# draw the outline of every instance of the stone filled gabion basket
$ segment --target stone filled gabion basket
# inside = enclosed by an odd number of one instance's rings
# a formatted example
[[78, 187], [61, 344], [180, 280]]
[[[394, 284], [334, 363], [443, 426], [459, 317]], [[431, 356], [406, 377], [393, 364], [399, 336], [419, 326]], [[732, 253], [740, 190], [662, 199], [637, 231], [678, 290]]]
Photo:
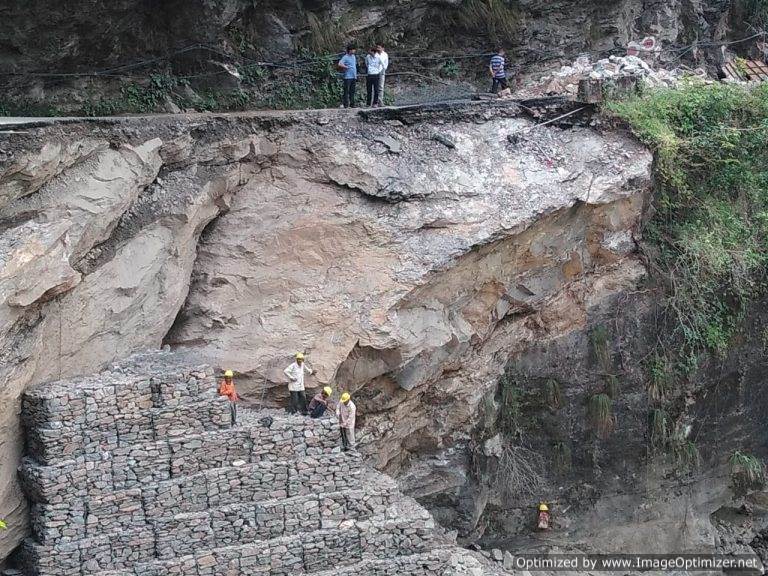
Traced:
[[217, 395], [213, 372], [208, 366], [187, 366], [186, 359], [167, 352], [137, 356], [98, 375], [37, 386], [23, 398], [23, 420], [28, 434], [27, 454], [20, 471], [24, 489], [32, 504], [31, 537], [23, 544], [22, 573], [28, 576], [114, 576], [274, 574], [444, 574], [464, 568], [463, 551], [442, 552], [450, 544], [424, 509], [398, 492], [395, 481], [365, 468], [358, 453], [340, 453], [337, 423], [332, 417], [319, 419], [243, 410], [237, 427], [232, 426], [228, 400]]

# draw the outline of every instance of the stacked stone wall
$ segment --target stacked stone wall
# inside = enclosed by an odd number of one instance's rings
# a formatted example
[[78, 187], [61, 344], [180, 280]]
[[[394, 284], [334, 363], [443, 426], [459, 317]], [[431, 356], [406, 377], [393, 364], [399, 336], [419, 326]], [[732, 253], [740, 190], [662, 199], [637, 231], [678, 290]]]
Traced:
[[[233, 576], [243, 574], [277, 574], [321, 573], [330, 569], [351, 574], [436, 574], [438, 560], [430, 555], [445, 543], [428, 512], [400, 494], [392, 480], [365, 468], [358, 453], [340, 453], [337, 425], [331, 417], [315, 420], [298, 416], [242, 410], [239, 425], [231, 428], [228, 400], [218, 397], [212, 370], [204, 366], [189, 368], [173, 353], [142, 355], [99, 375], [40, 386], [30, 391], [22, 401], [29, 448], [20, 475], [32, 506], [32, 536], [23, 546], [24, 573], [28, 576]], [[406, 572], [390, 571], [400, 565]]]

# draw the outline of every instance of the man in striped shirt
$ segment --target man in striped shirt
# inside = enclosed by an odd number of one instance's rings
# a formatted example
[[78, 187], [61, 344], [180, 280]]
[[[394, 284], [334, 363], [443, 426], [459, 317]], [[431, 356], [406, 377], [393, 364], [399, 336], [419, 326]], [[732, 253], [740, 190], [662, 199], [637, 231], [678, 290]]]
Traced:
[[505, 67], [505, 48], [499, 47], [491, 59], [489, 69], [493, 80], [491, 92], [497, 94], [500, 86], [502, 90], [508, 89]]

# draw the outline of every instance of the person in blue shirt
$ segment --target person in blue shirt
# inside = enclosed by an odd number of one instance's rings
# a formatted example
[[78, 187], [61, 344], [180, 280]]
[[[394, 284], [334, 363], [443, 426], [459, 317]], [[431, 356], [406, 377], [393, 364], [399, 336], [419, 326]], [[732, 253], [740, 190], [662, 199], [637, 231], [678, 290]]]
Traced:
[[500, 86], [502, 90], [506, 90], [508, 86], [505, 67], [506, 67], [505, 54], [504, 48], [499, 47], [491, 59], [489, 69], [493, 80], [491, 92], [497, 94]]
[[342, 107], [346, 108], [355, 107], [355, 93], [357, 77], [356, 45], [351, 44], [346, 47], [346, 54], [339, 60], [338, 67], [342, 74], [343, 83], [342, 102]]

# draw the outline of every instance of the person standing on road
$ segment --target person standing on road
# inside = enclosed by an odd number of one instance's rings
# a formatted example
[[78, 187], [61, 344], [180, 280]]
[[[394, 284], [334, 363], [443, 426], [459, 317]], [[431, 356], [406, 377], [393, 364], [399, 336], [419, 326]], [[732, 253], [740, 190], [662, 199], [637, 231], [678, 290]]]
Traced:
[[343, 85], [342, 98], [342, 108], [355, 108], [355, 97], [357, 74], [356, 46], [351, 44], [346, 47], [346, 54], [340, 60], [337, 65], [342, 74]]
[[505, 51], [503, 47], [499, 47], [491, 58], [489, 68], [490, 73], [493, 80], [491, 91], [493, 94], [497, 94], [500, 86], [502, 90], [506, 90], [508, 86], [506, 74], [506, 68]]
[[231, 420], [232, 426], [236, 426], [237, 414], [237, 403], [239, 399], [233, 380], [233, 371], [228, 369], [224, 374], [224, 378], [220, 383], [218, 389], [218, 394], [221, 396], [226, 396], [230, 402]]
[[343, 448], [344, 452], [355, 449], [355, 431], [356, 407], [349, 393], [345, 392], [342, 395], [336, 409], [336, 414], [339, 422]]
[[307, 414], [307, 404], [304, 381], [305, 371], [312, 375], [312, 371], [304, 362], [305, 358], [303, 353], [297, 353], [295, 357], [295, 361], [284, 370], [284, 374], [288, 377], [289, 381], [288, 386], [290, 397], [288, 409], [289, 413], [294, 414], [300, 412], [305, 415]]
[[380, 106], [380, 78], [383, 68], [381, 59], [375, 47], [371, 47], [365, 59], [366, 65], [366, 93], [367, 95], [366, 100], [367, 106]]
[[389, 65], [389, 57], [382, 44], [378, 44], [376, 47], [377, 52], [381, 60], [382, 66], [382, 70], [380, 75], [379, 86], [379, 105], [382, 106], [384, 105], [384, 91], [385, 79], [386, 75]]

